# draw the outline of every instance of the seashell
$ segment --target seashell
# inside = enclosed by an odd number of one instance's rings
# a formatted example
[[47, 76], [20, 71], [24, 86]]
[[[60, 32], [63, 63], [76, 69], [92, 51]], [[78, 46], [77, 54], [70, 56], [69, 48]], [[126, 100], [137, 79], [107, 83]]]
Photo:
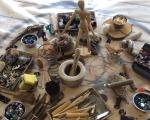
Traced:
[[142, 35], [144, 33], [140, 32], [135, 32], [137, 33], [134, 33], [127, 37], [127, 39], [130, 39], [134, 41], [138, 40]]

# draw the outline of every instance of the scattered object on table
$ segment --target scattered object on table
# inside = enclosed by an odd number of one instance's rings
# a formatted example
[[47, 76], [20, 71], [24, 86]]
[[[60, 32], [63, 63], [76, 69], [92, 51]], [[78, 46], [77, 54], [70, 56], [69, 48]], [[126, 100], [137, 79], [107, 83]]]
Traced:
[[107, 41], [105, 42], [110, 44], [112, 40], [109, 36], [107, 36]]
[[134, 41], [136, 41], [142, 36], [142, 32], [137, 32], [135, 33], [134, 33], [130, 35], [127, 37], [126, 38], [126, 39], [130, 39]]
[[24, 45], [29, 48], [35, 47], [35, 46], [37, 42], [37, 36], [33, 34], [28, 34], [24, 36], [23, 36], [21, 40]]
[[87, 47], [83, 46], [79, 48], [80, 50], [80, 54], [81, 58], [85, 58], [91, 56], [91, 52], [89, 52]]
[[117, 29], [122, 29], [127, 22], [127, 18], [125, 16], [121, 15], [118, 15], [114, 16], [112, 20], [113, 22], [113, 24], [115, 28], [115, 29], [119, 30]]
[[[71, 12], [69, 13], [58, 13], [57, 17], [58, 19], [58, 29], [59, 31], [63, 31], [65, 28], [65, 26], [70, 19], [70, 16], [71, 18], [73, 13]], [[69, 27], [69, 30], [66, 31], [69, 32], [69, 34], [74, 35], [77, 33], [80, 22], [80, 20], [79, 16], [76, 16], [76, 18], [75, 16], [73, 20], [72, 18], [72, 21], [68, 27]], [[91, 24], [93, 28], [96, 28], [97, 26], [96, 20], [94, 12], [89, 12], [90, 16]]]
[[136, 56], [138, 53], [139, 52], [137, 48], [139, 47], [135, 44], [138, 44], [134, 42], [134, 41], [130, 39], [126, 39], [122, 41], [122, 46], [123, 48], [127, 48], [128, 51], [131, 55]]
[[48, 82], [47, 82], [45, 86], [46, 93], [47, 92], [50, 96], [50, 100], [51, 104], [55, 104], [60, 101], [63, 97], [64, 96], [62, 91], [61, 93], [59, 82], [60, 81], [53, 80]]
[[122, 46], [123, 48], [127, 48], [129, 53], [130, 53], [134, 54], [133, 53], [134, 42], [130, 39], [124, 39], [122, 42]]
[[5, 61], [5, 67], [1, 73], [0, 71], [0, 84], [1, 86], [10, 90], [14, 90], [18, 84], [20, 80], [21, 75], [24, 74], [25, 70], [26, 72], [28, 68], [31, 64], [32, 62], [32, 56], [30, 54], [16, 50], [16, 48], [12, 48], [8, 50], [7, 50], [6, 54], [0, 59], [3, 61]]
[[130, 38], [127, 42], [128, 46], [128, 50], [130, 54], [131, 53], [133, 52], [133, 48], [134, 44], [132, 40]]
[[148, 85], [144, 85], [138, 88], [137, 89], [138, 92], [150, 92], [150, 86]]
[[52, 63], [54, 62], [55, 64], [57, 61], [58, 60], [72, 56], [72, 55], [74, 52], [74, 44], [73, 39], [70, 35], [66, 34], [62, 34], [64, 35], [58, 35], [52, 39], [51, 39], [50, 43], [46, 43], [40, 46], [38, 50], [38, 55], [46, 59]]
[[39, 30], [38, 28], [37, 34], [38, 38], [41, 38], [42, 36], [43, 41], [47, 41], [46, 34], [46, 32], [44, 30], [44, 24]]
[[37, 60], [37, 64], [39, 68], [40, 72], [40, 78], [38, 82], [38, 85], [44, 89], [45, 85], [45, 83], [49, 82], [51, 80], [48, 72], [48, 68], [47, 64], [48, 66], [46, 59], [42, 58], [38, 58]]
[[53, 119], [57, 118], [61, 119], [65, 118], [64, 119], [68, 118], [73, 119], [83, 119], [87, 120], [88, 119], [93, 120], [97, 120], [108, 117], [108, 116], [110, 113], [110, 112], [107, 107], [100, 95], [100, 94], [95, 91], [95, 89], [91, 88], [82, 93], [76, 97], [65, 102], [55, 106], [49, 110], [50, 114]]
[[106, 44], [106, 48], [109, 52], [109, 53], [114, 55], [117, 54], [121, 54], [119, 53], [123, 52], [124, 49], [120, 48], [116, 49], [118, 48], [114, 48], [108, 44]]
[[125, 76], [127, 79], [131, 79], [132, 78], [131, 75], [130, 71], [131, 73], [129, 66], [127, 64], [123, 64], [123, 70], [125, 74]]
[[61, 58], [62, 57], [69, 55], [72, 55], [74, 52], [74, 44], [73, 39], [70, 35], [66, 34], [61, 34], [63, 35], [59, 35], [55, 38], [54, 39], [53, 41], [52, 39], [54, 46], [54, 48], [58, 56], [59, 54]]
[[54, 46], [51, 44], [48, 43], [41, 45], [38, 50], [38, 56], [40, 56], [46, 59], [50, 59], [53, 55], [55, 50], [54, 51]]
[[[93, 36], [93, 35], [90, 31], [89, 36], [89, 38], [91, 42], [91, 53], [89, 52], [88, 51], [87, 49], [87, 57], [89, 53], [89, 56], [90, 54], [95, 55], [97, 55], [98, 54], [100, 49], [100, 45], [99, 44], [102, 39], [96, 32], [95, 35], [97, 36]], [[80, 40], [80, 44], [83, 45], [83, 47], [81, 45], [80, 50], [84, 51], [84, 48], [87, 48], [85, 47], [84, 46], [88, 45], [87, 44], [87, 37], [86, 36], [82, 36], [82, 38]], [[81, 56], [83, 56], [85, 55], [82, 55], [82, 51], [81, 54]], [[86, 55], [85, 52], [84, 54]]]
[[109, 27], [108, 33], [107, 35], [111, 37], [111, 38], [115, 40], [119, 40], [124, 38], [129, 35], [132, 31], [132, 25], [131, 25], [127, 22], [127, 18], [125, 16], [121, 15], [117, 15], [112, 18], [114, 19], [109, 19], [105, 21], [103, 25], [108, 24], [112, 25], [110, 26], [112, 27]]
[[10, 101], [10, 98], [9, 98], [5, 96], [0, 94], [0, 101], [6, 104]]
[[25, 102], [26, 103], [33, 104], [35, 100], [35, 96], [33, 92], [29, 91], [24, 91], [20, 90], [22, 91], [16, 91], [18, 92], [15, 91], [11, 92], [13, 91], [9, 91], [6, 89], [0, 89], [0, 92], [7, 95], [13, 96], [14, 99], [15, 97], [15, 99], [20, 101], [24, 103]]
[[120, 109], [119, 112], [120, 116], [120, 120], [136, 120], [136, 118], [130, 116], [126, 116], [126, 111], [124, 109]]
[[39, 100], [39, 101], [35, 103], [34, 107], [25, 115], [24, 115], [22, 119], [25, 120], [31, 120], [37, 118], [35, 119], [42, 120], [46, 117], [47, 105], [46, 99], [47, 95], [45, 93]]
[[134, 86], [134, 84], [133, 80], [126, 80], [126, 78], [122, 76], [118, 75], [114, 75], [112, 79], [114, 81], [116, 81], [111, 83], [105, 84], [103, 85], [110, 88], [111, 88], [116, 95], [116, 104], [113, 106], [117, 109], [121, 108], [120, 107], [121, 101], [124, 100], [127, 102], [128, 102], [126, 96], [127, 98], [126, 93], [126, 85], [130, 85], [131, 89], [135, 90], [133, 86]]
[[123, 100], [125, 99], [121, 96], [117, 96], [116, 99], [116, 101], [114, 107], [115, 109], [119, 109], [122, 101]]
[[107, 87], [114, 88], [120, 87], [128, 85], [133, 89], [134, 87], [133, 88], [134, 83], [133, 80], [125, 80], [127, 81], [122, 81], [114, 82], [109, 84], [105, 84]]
[[[131, 73], [131, 69], [127, 64], [123, 64], [123, 68], [125, 75], [126, 78], [128, 79], [132, 79]], [[134, 84], [135, 83], [131, 84], [130, 85], [130, 86], [132, 90], [136, 90], [137, 89]]]
[[[86, 71], [86, 70], [83, 64], [79, 61], [78, 61], [80, 53], [79, 54], [79, 49], [76, 49], [76, 53], [75, 60], [67, 60], [60, 65], [59, 70], [59, 75], [61, 78], [64, 84], [68, 85], [70, 87], [76, 87], [80, 85], [85, 75]], [[76, 66], [76, 68], [75, 72], [72, 68], [72, 66], [73, 64], [75, 68]], [[71, 70], [73, 70], [72, 74], [71, 72], [70, 74]]]
[[85, 35], [86, 35], [87, 39], [87, 45], [89, 53], [91, 50], [91, 42], [89, 38], [89, 31], [91, 31], [93, 35], [93, 36], [97, 36], [95, 34], [92, 26], [91, 23], [90, 13], [89, 12], [85, 10], [84, 5], [84, 3], [85, 5], [84, 0], [81, 1], [81, 0], [78, 1], [79, 10], [75, 10], [75, 11], [65, 26], [63, 33], [66, 31], [76, 16], [78, 16], [80, 20], [78, 21], [80, 22], [79, 27], [78, 34], [76, 40], [76, 48], [80, 47], [79, 46], [79, 43], [82, 36]]
[[11, 49], [7, 50], [7, 55], [5, 56], [5, 60], [6, 64], [12, 65], [16, 63], [17, 60], [19, 55], [19, 51], [15, 48], [9, 48]]
[[12, 120], [20, 120], [23, 115], [24, 115], [25, 111], [25, 107], [21, 102], [15, 101], [17, 102], [14, 102], [8, 105], [5, 109], [5, 115], [4, 115], [7, 119]]
[[89, 113], [71, 113], [67, 112], [65, 117], [68, 118], [73, 118], [71, 119], [75, 118], [79, 118], [77, 117], [84, 118], [88, 118], [89, 117]]
[[77, 65], [79, 60], [80, 54], [80, 50], [77, 48], [75, 51], [74, 61], [71, 67], [71, 69], [69, 75], [71, 76], [75, 76], [77, 72]]
[[104, 118], [110, 114], [110, 113], [111, 112], [107, 111], [101, 114], [97, 115], [96, 120], [99, 120]]
[[137, 56], [136, 56], [132, 66], [133, 70], [135, 70], [135, 72], [136, 72], [149, 80], [150, 80], [150, 63], [149, 65], [150, 61], [150, 44], [146, 43], [144, 45]]
[[36, 32], [40, 29], [43, 28], [43, 25], [31, 25], [33, 26], [29, 26], [24, 30], [16, 37], [12, 40], [11, 41], [7, 47], [5, 48], [8, 49], [12, 46], [13, 46], [20, 40], [21, 40], [22, 37], [27, 34]]
[[31, 91], [17, 91], [17, 94], [13, 96], [14, 98], [24, 103], [28, 103], [32, 105], [33, 105], [33, 102], [34, 104], [36, 97], [35, 99], [35, 94]]
[[55, 30], [54, 32], [53, 24], [50, 24], [46, 26], [46, 30], [48, 30], [50, 35], [55, 35]]
[[100, 94], [104, 101], [107, 102], [108, 100], [108, 99], [107, 95], [106, 95], [102, 93]]
[[125, 39], [121, 41], [121, 44], [123, 48], [128, 48], [128, 41], [129, 40]]
[[0, 61], [0, 72], [2, 72], [6, 65], [4, 61]]
[[150, 112], [150, 94], [145, 92], [140, 92], [142, 93], [136, 93], [133, 97], [133, 105], [138, 109], [143, 112]]
[[52, 115], [53, 116], [59, 113], [61, 113], [61, 111], [62, 111], [68, 106], [71, 104], [71, 101], [69, 101], [65, 102], [65, 103], [61, 105], [57, 108], [51, 113]]
[[106, 49], [107, 49], [109, 53], [108, 56], [108, 60], [111, 61], [117, 62], [120, 58], [120, 55], [122, 51], [123, 53], [124, 49], [120, 48], [115, 48], [110, 45], [111, 44], [106, 44]]
[[23, 90], [29, 90], [36, 86], [38, 81], [35, 75], [29, 74], [23, 74], [22, 77], [22, 81], [19, 86], [20, 89]]
[[106, 24], [108, 23], [104, 24], [103, 25], [102, 27], [104, 35], [107, 35], [112, 26], [111, 24]]

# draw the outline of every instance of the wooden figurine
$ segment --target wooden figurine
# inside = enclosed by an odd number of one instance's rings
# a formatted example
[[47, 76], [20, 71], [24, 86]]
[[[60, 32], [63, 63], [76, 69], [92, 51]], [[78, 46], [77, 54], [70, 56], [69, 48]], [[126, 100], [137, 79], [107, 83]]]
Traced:
[[80, 20], [80, 23], [77, 37], [76, 42], [76, 48], [80, 47], [79, 46], [79, 42], [82, 36], [85, 35], [87, 38], [87, 42], [88, 50], [90, 53], [91, 47], [91, 42], [89, 36], [89, 32], [90, 30], [93, 34], [95, 36], [93, 28], [91, 24], [90, 15], [90, 13], [89, 12], [85, 10], [84, 6], [85, 6], [84, 0], [79, 0], [78, 2], [79, 10], [75, 10], [75, 11], [72, 16], [71, 18], [66, 25], [64, 30], [63, 33], [67, 30], [73, 20], [76, 16], [79, 16]]

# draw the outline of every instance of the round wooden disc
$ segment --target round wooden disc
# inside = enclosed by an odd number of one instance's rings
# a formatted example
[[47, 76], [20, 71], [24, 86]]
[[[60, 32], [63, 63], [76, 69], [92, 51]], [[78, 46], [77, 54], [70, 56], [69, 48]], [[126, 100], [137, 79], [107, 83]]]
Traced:
[[[117, 30], [113, 27], [109, 30], [108, 35], [112, 38], [116, 40], [125, 38], [127, 36], [132, 32], [132, 25], [128, 23], [126, 23], [123, 27], [122, 29], [118, 30]], [[109, 19], [105, 21], [104, 24], [113, 24], [112, 19]]]

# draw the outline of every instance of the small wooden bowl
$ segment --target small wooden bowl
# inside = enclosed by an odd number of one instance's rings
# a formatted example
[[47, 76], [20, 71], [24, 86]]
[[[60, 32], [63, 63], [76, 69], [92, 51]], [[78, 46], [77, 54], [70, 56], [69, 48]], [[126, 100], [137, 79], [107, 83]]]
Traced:
[[[117, 15], [113, 17], [112, 21], [113, 23], [115, 28], [117, 29], [121, 29], [127, 22], [127, 18], [123, 15]], [[118, 18], [119, 18], [125, 22], [122, 23], [118, 21], [114, 21]]]

